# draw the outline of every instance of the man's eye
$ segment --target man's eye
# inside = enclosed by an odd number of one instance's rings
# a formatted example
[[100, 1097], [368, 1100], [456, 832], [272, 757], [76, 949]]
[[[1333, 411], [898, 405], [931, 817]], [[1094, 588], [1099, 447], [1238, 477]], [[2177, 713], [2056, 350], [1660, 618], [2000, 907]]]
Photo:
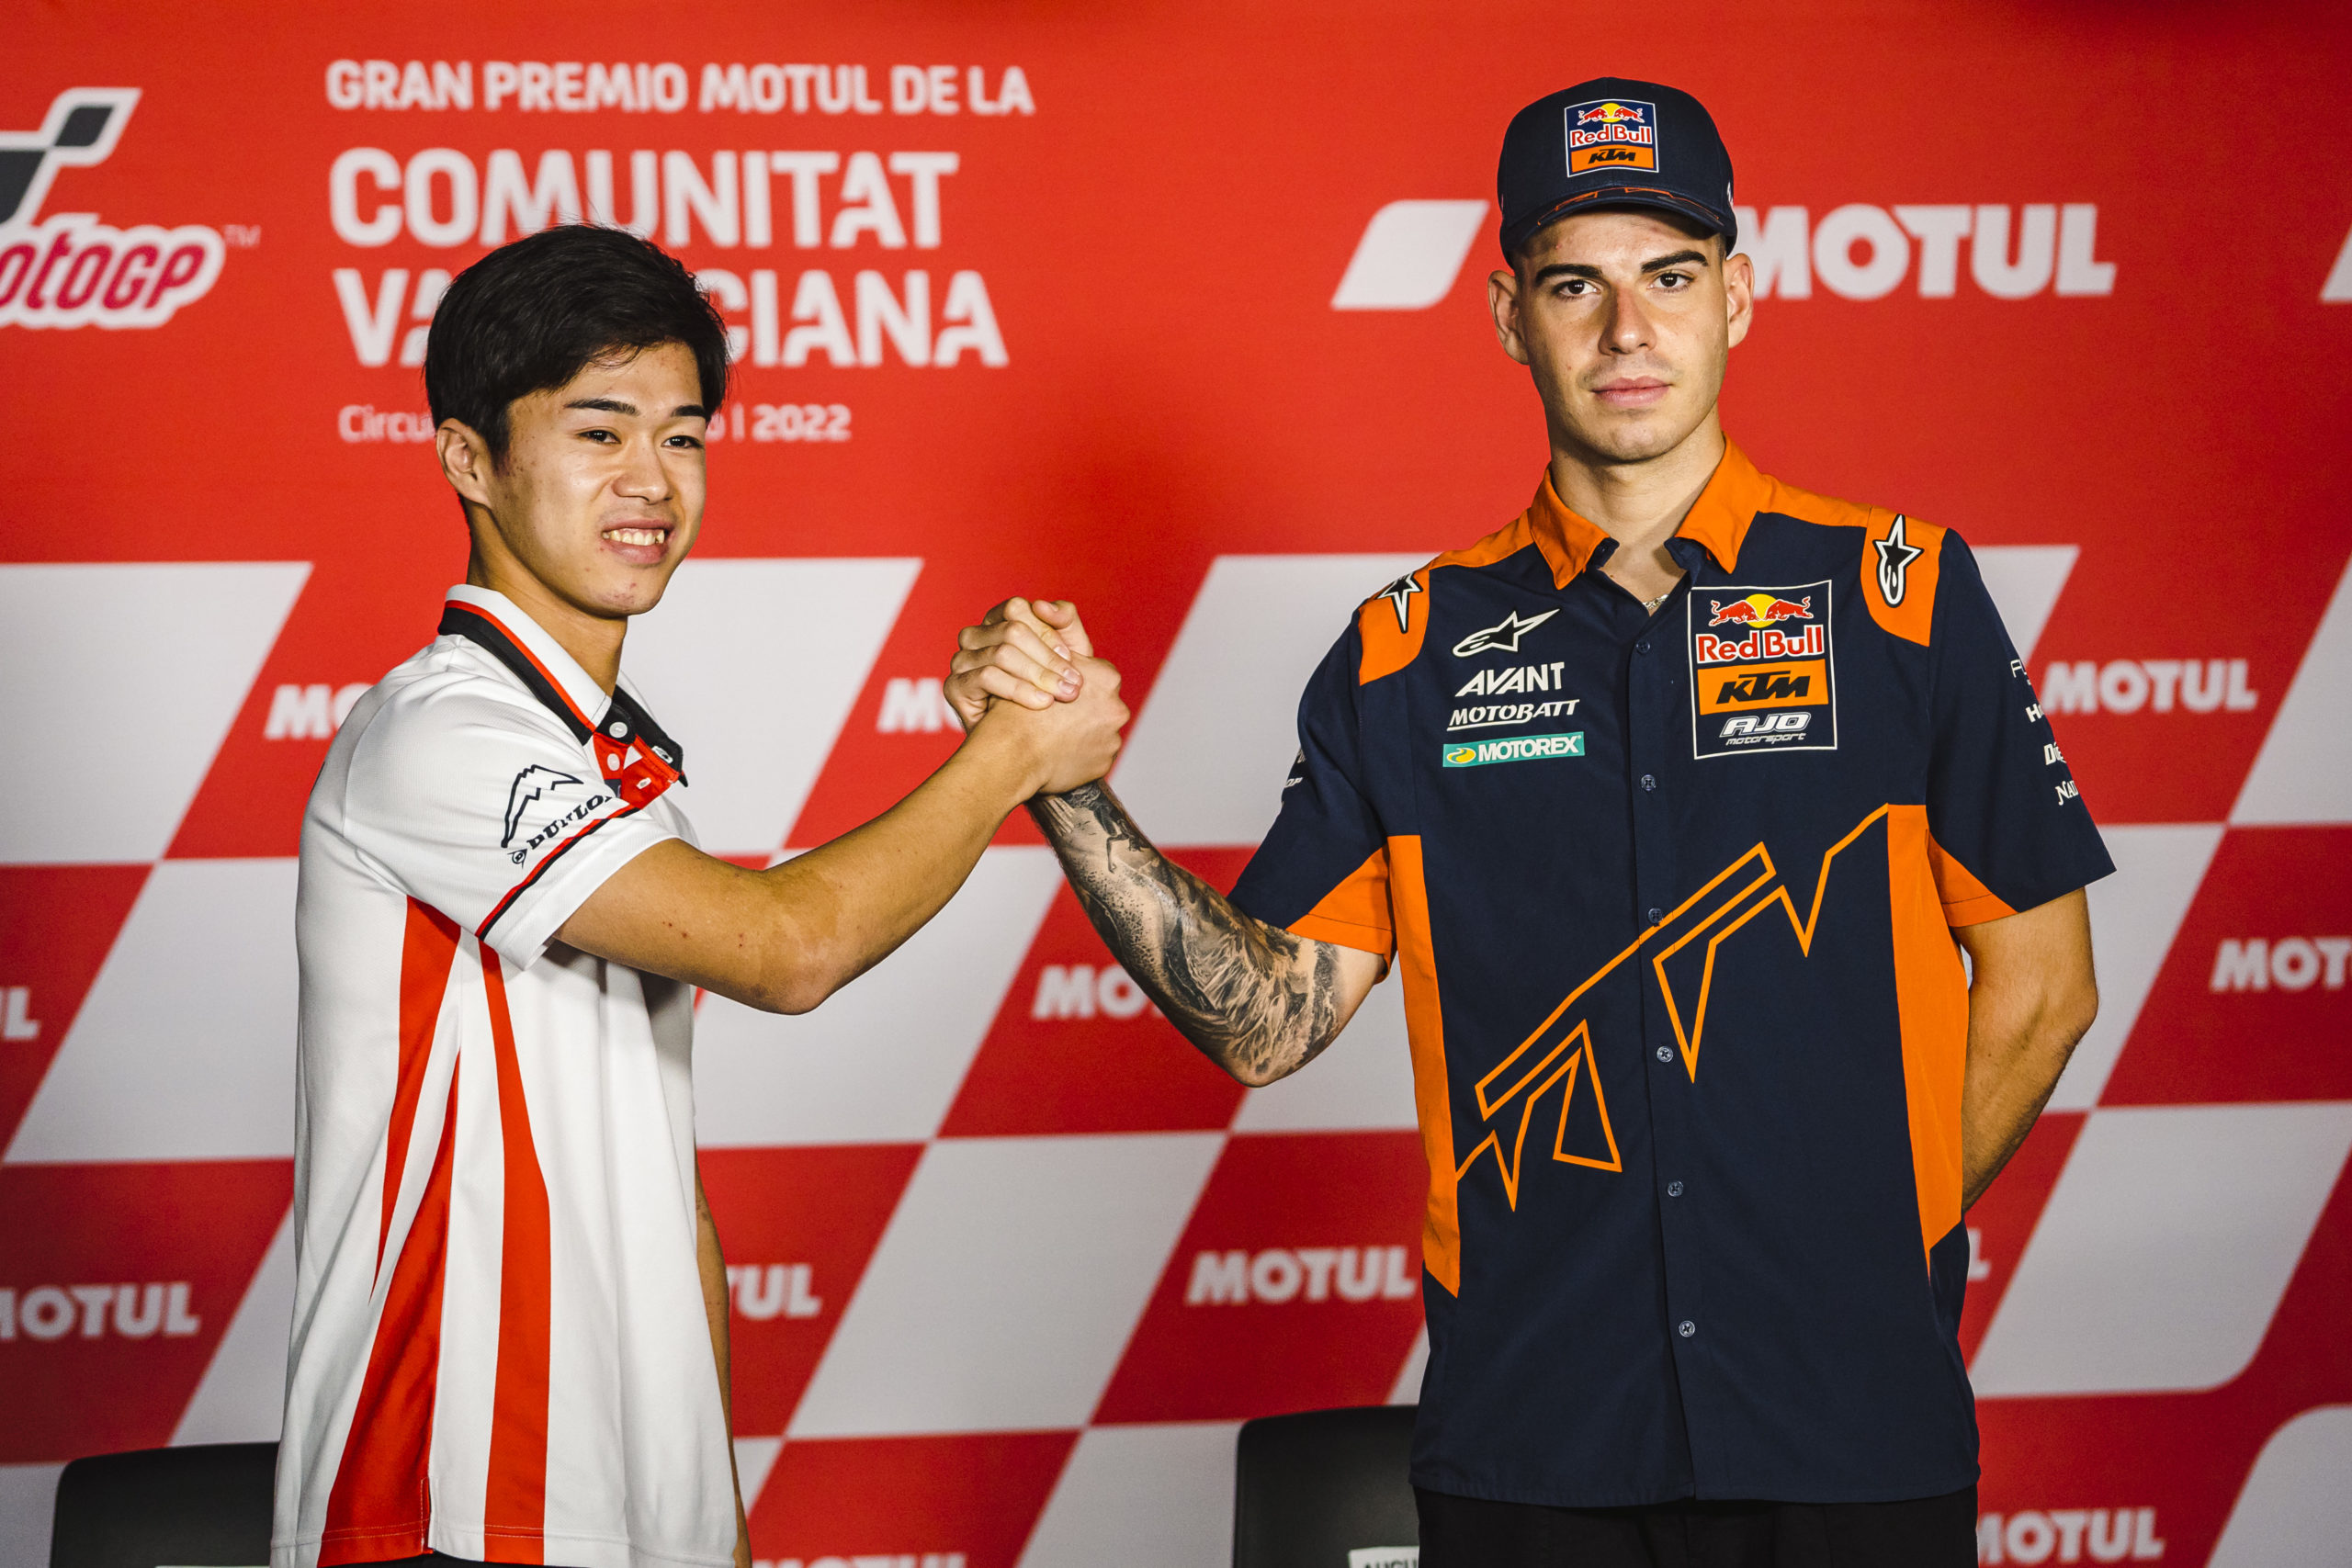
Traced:
[[699, 448], [705, 445], [701, 439], [689, 434], [680, 434], [669, 438], [671, 444], [688, 449]]
[[614, 443], [618, 439], [611, 431], [599, 428], [587, 430], [581, 433], [585, 439], [599, 443]]

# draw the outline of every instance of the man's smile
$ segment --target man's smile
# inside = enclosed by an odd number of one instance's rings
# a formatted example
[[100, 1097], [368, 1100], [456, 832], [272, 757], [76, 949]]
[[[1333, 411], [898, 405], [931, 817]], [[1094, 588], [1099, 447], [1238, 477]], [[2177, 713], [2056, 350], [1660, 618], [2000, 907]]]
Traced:
[[650, 550], [656, 552], [655, 559], [665, 547], [670, 533], [669, 525], [639, 524], [612, 526], [603, 529], [601, 536], [606, 544], [624, 547], [628, 551]]

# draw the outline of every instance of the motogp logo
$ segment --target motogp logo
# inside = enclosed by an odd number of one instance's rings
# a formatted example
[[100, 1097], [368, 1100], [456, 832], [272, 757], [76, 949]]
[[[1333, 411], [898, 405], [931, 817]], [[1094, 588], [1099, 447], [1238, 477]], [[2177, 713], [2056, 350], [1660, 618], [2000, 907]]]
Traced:
[[114, 228], [88, 213], [59, 213], [42, 220], [40, 211], [58, 168], [97, 165], [110, 156], [140, 97], [139, 89], [74, 87], [58, 95], [36, 132], [0, 131], [0, 326], [149, 328], [163, 325], [183, 306], [209, 292], [223, 266], [224, 243], [217, 230], [200, 226]]

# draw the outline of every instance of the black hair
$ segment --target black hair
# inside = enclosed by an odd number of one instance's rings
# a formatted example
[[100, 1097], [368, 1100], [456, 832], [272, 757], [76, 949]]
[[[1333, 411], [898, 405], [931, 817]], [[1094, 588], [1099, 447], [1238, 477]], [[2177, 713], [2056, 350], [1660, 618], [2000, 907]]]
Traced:
[[427, 340], [424, 378], [434, 421], [458, 420], [481, 435], [494, 462], [503, 463], [510, 439], [509, 407], [521, 397], [564, 385], [591, 365], [673, 342], [688, 347], [698, 364], [702, 407], [714, 417], [728, 388], [727, 331], [715, 308], [680, 261], [627, 230], [573, 223], [551, 228], [493, 250], [458, 275], [439, 301]]

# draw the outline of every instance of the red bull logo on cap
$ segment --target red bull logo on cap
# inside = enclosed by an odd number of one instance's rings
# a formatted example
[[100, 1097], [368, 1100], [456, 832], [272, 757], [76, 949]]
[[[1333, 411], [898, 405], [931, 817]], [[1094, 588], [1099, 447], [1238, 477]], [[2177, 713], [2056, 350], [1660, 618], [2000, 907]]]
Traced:
[[1613, 169], [1656, 170], [1658, 166], [1657, 119], [1655, 104], [1617, 98], [1568, 105], [1565, 112], [1568, 173], [1571, 176]]

